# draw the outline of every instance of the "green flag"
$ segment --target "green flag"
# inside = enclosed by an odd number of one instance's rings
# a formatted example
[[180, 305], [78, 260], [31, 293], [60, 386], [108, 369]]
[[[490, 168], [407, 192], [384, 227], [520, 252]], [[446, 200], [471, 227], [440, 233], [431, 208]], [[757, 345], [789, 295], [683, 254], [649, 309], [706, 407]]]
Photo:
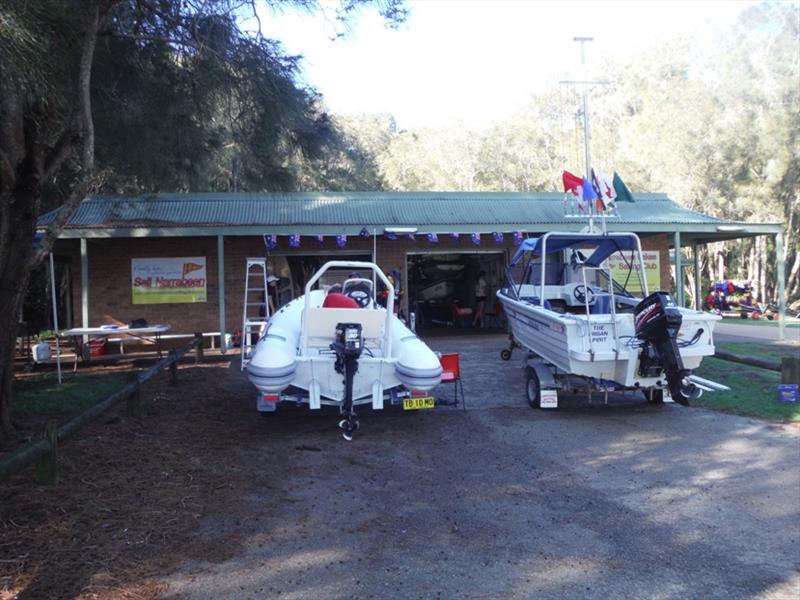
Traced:
[[630, 191], [622, 180], [619, 176], [617, 172], [614, 172], [612, 184], [614, 189], [616, 193], [616, 200], [618, 201], [635, 202], [633, 197]]

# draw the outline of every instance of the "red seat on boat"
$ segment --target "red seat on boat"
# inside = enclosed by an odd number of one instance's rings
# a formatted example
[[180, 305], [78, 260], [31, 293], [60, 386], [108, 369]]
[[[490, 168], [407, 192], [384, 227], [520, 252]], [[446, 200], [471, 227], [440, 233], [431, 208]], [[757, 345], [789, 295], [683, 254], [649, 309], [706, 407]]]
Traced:
[[323, 307], [344, 308], [359, 308], [357, 302], [353, 299], [343, 294], [333, 292], [326, 295], [323, 303]]

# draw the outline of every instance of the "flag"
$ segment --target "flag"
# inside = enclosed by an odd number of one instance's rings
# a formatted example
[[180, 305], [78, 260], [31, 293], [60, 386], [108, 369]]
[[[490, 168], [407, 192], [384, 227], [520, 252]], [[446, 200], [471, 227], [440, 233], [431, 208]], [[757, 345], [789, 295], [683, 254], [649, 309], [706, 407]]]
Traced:
[[438, 243], [438, 235], [435, 233], [429, 233], [428, 232], [427, 237], [428, 242], [433, 243]]
[[598, 210], [603, 210], [613, 208], [616, 197], [616, 193], [611, 182], [606, 174], [592, 168], [591, 173], [593, 187], [598, 196]]
[[580, 178], [569, 172], [564, 170], [562, 174], [562, 178], [564, 189], [564, 191], [570, 193], [578, 203], [578, 208], [583, 211], [584, 207], [584, 200], [583, 191], [584, 181]]
[[616, 171], [614, 173], [612, 185], [616, 193], [616, 199], [620, 201], [633, 202], [635, 201], [630, 191], [624, 183]]
[[263, 234], [263, 238], [265, 246], [268, 250], [274, 250], [277, 246], [277, 241], [276, 236], [269, 234]]
[[295, 248], [299, 248], [300, 246], [300, 235], [294, 234], [292, 234], [288, 236], [288, 242], [290, 247]]
[[320, 245], [324, 244], [324, 235], [316, 235], [316, 239], [317, 241]]
[[392, 241], [397, 239], [397, 235], [393, 232], [385, 232], [385, 235], [387, 239], [392, 240]]
[[409, 234], [407, 234], [407, 238], [412, 241], [415, 241], [415, 234], [411, 233]]
[[513, 243], [515, 246], [519, 246], [522, 242], [523, 239], [521, 231], [517, 231], [513, 233], [512, 237]]
[[336, 236], [336, 240], [337, 246], [340, 248], [344, 248], [346, 245], [347, 241], [347, 237], [345, 234], [341, 234]]
[[588, 180], [585, 177], [582, 181], [582, 196], [585, 201], [591, 201], [597, 198], [597, 194], [592, 186]]
[[503, 243], [504, 239], [504, 236], [502, 232], [493, 232], [492, 236], [493, 236], [494, 241], [497, 243]]
[[478, 233], [473, 233], [472, 232], [471, 237], [472, 242], [476, 245], [480, 245], [481, 240], [480, 239], [480, 234]]
[[449, 233], [450, 237], [456, 242], [460, 241], [459, 240], [459, 234], [457, 233]]
[[369, 231], [366, 227], [364, 227], [360, 230], [359, 235], [359, 236], [364, 237], [368, 237], [371, 235]]

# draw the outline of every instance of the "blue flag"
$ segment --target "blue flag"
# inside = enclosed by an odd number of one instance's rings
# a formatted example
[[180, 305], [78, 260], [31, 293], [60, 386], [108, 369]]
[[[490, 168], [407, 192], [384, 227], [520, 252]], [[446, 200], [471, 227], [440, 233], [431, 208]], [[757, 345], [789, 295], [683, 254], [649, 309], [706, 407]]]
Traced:
[[337, 245], [339, 248], [343, 248], [346, 246], [347, 240], [347, 236], [343, 234], [341, 234], [336, 236], [336, 241]]
[[324, 244], [324, 235], [316, 235], [316, 239], [317, 241], [320, 245]]
[[371, 235], [369, 231], [366, 227], [364, 227], [360, 230], [359, 235], [362, 237], [368, 237]]
[[263, 238], [265, 246], [268, 250], [272, 250], [276, 248], [278, 244], [277, 243], [277, 237], [270, 234], [263, 234]]
[[480, 234], [478, 233], [473, 233], [472, 232], [471, 237], [472, 242], [476, 245], [480, 245], [481, 240], [480, 238]]
[[438, 243], [438, 235], [435, 233], [429, 233], [428, 232], [427, 237], [428, 242], [433, 243]]
[[391, 240], [395, 240], [397, 239], [397, 235], [393, 232], [386, 232], [385, 235], [387, 239]]
[[585, 177], [583, 180], [583, 200], [589, 202], [593, 201], [597, 198], [597, 194], [594, 188], [588, 180]]
[[523, 239], [521, 231], [517, 231], [513, 233], [512, 238], [513, 242], [515, 246], [519, 246], [522, 242]]
[[492, 236], [493, 236], [494, 241], [497, 243], [503, 243], [504, 239], [504, 236], [502, 232], [493, 232]]
[[295, 248], [299, 248], [300, 246], [301, 241], [300, 239], [300, 235], [294, 234], [292, 234], [288, 236], [288, 242], [290, 247]]
[[452, 239], [457, 242], [459, 241], [459, 234], [455, 233], [451, 233], [449, 234]]

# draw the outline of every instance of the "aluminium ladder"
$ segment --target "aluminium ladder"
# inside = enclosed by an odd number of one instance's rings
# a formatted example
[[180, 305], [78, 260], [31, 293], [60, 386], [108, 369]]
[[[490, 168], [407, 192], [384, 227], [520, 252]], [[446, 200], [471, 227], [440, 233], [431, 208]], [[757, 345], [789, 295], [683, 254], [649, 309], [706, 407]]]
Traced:
[[241, 333], [241, 369], [243, 370], [252, 357], [255, 345], [270, 317], [267, 283], [267, 267], [265, 258], [246, 258], [245, 289], [243, 307], [243, 321]]

